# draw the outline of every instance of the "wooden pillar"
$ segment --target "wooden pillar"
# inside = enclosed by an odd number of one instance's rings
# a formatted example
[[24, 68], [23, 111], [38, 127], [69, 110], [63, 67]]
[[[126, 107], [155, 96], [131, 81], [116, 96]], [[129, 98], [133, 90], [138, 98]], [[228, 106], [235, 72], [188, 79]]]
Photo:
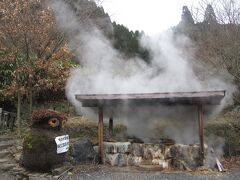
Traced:
[[99, 147], [98, 151], [100, 159], [100, 164], [104, 163], [103, 162], [103, 108], [101, 107], [99, 107], [99, 115], [98, 130], [98, 143]]
[[202, 105], [198, 105], [198, 119], [199, 133], [200, 149], [200, 164], [203, 165], [204, 165], [204, 140], [203, 133], [204, 135], [203, 128], [204, 130], [203, 117], [203, 110]]
[[113, 135], [113, 117], [110, 117], [109, 120], [109, 134], [110, 136]]

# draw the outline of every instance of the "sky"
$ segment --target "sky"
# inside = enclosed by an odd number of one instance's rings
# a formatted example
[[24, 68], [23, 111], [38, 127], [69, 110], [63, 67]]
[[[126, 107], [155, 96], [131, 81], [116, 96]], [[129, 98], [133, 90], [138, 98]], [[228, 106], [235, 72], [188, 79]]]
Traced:
[[123, 24], [131, 30], [142, 30], [146, 33], [150, 35], [157, 34], [165, 30], [178, 24], [181, 18], [182, 8], [183, 5], [187, 5], [191, 10], [191, 6], [198, 0], [102, 0], [101, 3], [105, 11], [109, 14], [112, 21], [116, 21], [119, 24]]

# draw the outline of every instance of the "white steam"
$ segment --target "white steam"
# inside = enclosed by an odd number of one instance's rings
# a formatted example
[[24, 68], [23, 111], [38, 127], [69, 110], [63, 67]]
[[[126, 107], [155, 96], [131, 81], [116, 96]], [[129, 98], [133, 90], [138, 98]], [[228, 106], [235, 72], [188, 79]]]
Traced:
[[[145, 36], [141, 38], [142, 46], [150, 50], [152, 56], [151, 63], [147, 64], [142, 60], [137, 57], [129, 59], [124, 58], [122, 54], [112, 47], [112, 43], [97, 27], [88, 24], [87, 26], [79, 22], [76, 16], [64, 2], [60, 0], [52, 0], [50, 5], [55, 12], [58, 23], [68, 36], [70, 42], [70, 46], [76, 54], [79, 62], [81, 66], [72, 70], [71, 75], [67, 82], [66, 89], [66, 93], [69, 100], [75, 105], [77, 109], [80, 109], [80, 104], [75, 98], [75, 94], [122, 93], [145, 93], [168, 92], [220, 90], [227, 90], [227, 95], [224, 99], [221, 108], [225, 105], [231, 103], [234, 88], [231, 76], [224, 72], [204, 78], [194, 73], [192, 60], [188, 53], [184, 52], [182, 47], [192, 46], [191, 42], [185, 37], [175, 37], [170, 30], [158, 36], [152, 37]], [[121, 120], [127, 125], [130, 132], [140, 137], [147, 136], [150, 132], [151, 125], [162, 117], [169, 119], [173, 119], [174, 125], [165, 129], [165, 134], [179, 142], [190, 143], [198, 142], [197, 131], [197, 111], [195, 107], [151, 107], [127, 107], [117, 108], [105, 109], [105, 115], [109, 116], [114, 114], [114, 119]], [[206, 71], [206, 67], [197, 66]], [[83, 109], [82, 112], [90, 112]]]

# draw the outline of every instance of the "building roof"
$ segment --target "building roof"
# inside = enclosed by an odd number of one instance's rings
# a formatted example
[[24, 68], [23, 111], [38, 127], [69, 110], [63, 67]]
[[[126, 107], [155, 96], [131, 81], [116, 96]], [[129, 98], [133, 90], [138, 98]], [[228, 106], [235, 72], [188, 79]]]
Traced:
[[224, 97], [225, 95], [225, 91], [200, 91], [196, 92], [178, 92], [156, 93], [149, 93], [127, 94], [79, 94], [75, 95], [76, 99], [81, 102], [83, 107], [95, 107], [112, 106], [135, 105], [170, 105], [174, 104], [193, 105], [219, 105]]

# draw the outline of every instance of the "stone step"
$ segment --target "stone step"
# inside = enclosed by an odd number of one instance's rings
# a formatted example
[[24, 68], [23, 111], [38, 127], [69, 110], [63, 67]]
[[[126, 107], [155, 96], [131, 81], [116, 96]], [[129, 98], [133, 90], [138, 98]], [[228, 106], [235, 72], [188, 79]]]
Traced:
[[13, 146], [17, 143], [16, 142], [15, 140], [8, 140], [10, 141], [6, 141], [0, 142], [0, 151], [8, 148], [9, 147]]
[[18, 165], [18, 166], [13, 167], [12, 170], [12, 171], [19, 172], [25, 171], [26, 170], [22, 167]]
[[0, 142], [4, 141], [8, 141], [13, 140], [13, 137], [5, 136], [0, 136]]
[[10, 153], [10, 152], [5, 149], [3, 150], [1, 150], [0, 153], [0, 159], [7, 157]]
[[13, 169], [11, 168], [13, 168], [17, 165], [14, 163], [3, 163], [5, 164], [1, 164], [0, 169], [4, 171], [8, 171]]
[[5, 150], [10, 147], [13, 146], [12, 144], [4, 143], [5, 144], [1, 143], [0, 144], [0, 151]]
[[[2, 159], [0, 159], [0, 163], [1, 165], [10, 161], [10, 159], [6, 158]], [[0, 167], [1, 167], [1, 166], [0, 165]]]

